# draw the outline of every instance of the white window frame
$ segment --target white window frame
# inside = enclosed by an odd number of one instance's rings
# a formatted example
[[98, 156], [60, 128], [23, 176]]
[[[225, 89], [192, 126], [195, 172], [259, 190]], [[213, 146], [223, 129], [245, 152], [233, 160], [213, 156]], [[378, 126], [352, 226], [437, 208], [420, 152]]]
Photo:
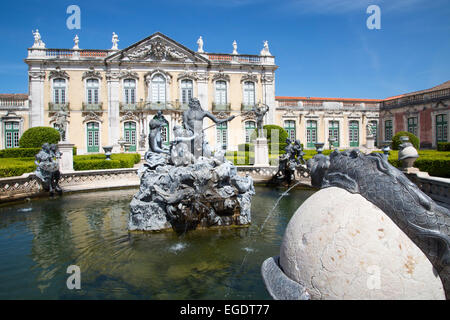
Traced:
[[[101, 98], [101, 88], [102, 84], [101, 83], [101, 79], [97, 78], [91, 77], [85, 79], [85, 103], [87, 104], [96, 105], [101, 104], [102, 99]], [[97, 90], [98, 90], [97, 96], [98, 94], [98, 99], [97, 103], [89, 103], [89, 101], [88, 96], [89, 98], [88, 89], [89, 91], [88, 82], [90, 80], [95, 80], [98, 82], [98, 86]]]
[[[132, 104], [137, 104], [138, 100], [138, 82], [136, 79], [132, 78], [126, 78], [122, 79], [122, 90], [123, 98], [122, 100], [124, 104], [129, 104], [134, 105]], [[134, 102], [127, 102], [126, 99], [126, 90], [131, 90], [129, 89], [134, 89]], [[126, 81], [134, 81], [135, 86], [133, 87], [135, 88], [130, 88], [126, 87]]]
[[[195, 83], [194, 85], [194, 80], [193, 80], [189, 78], [182, 78], [179, 80], [180, 96], [180, 104], [184, 105], [189, 103], [189, 97], [187, 102], [183, 102], [183, 90], [186, 89], [186, 88], [183, 88], [183, 82], [190, 81], [192, 85], [192, 86], [190, 89], [192, 91], [191, 98], [195, 96], [194, 93], [194, 89]], [[187, 88], [188, 89], [190, 88]]]

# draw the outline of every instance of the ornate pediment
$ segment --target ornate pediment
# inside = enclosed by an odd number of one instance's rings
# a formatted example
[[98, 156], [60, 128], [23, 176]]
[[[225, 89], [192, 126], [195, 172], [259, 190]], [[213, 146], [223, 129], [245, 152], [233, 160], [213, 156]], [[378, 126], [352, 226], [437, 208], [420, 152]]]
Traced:
[[242, 122], [243, 121], [254, 120], [256, 120], [256, 115], [254, 111], [248, 111], [241, 113]]
[[99, 71], [95, 71], [94, 67], [90, 67], [88, 71], [84, 72], [82, 78], [83, 80], [87, 78], [94, 78], [101, 79], [102, 77], [100, 72]]
[[67, 72], [62, 70], [58, 67], [54, 70], [50, 71], [49, 78], [49, 79], [60, 78], [66, 79], [68, 80], [70, 78], [68, 73]]
[[224, 72], [219, 71], [219, 72], [214, 74], [212, 77], [211, 81], [214, 82], [214, 81], [223, 80], [228, 82], [230, 81], [230, 77], [229, 75], [224, 73]]
[[129, 111], [127, 111], [121, 118], [121, 122], [128, 121], [134, 121], [138, 122], [139, 121], [139, 117], [135, 115], [135, 114]]
[[121, 78], [119, 79], [129, 78], [138, 80], [139, 78], [138, 73], [130, 70], [125, 70], [127, 71], [121, 71], [119, 77]]
[[147, 83], [149, 83], [155, 74], [162, 74], [165, 78], [167, 82], [168, 83], [170, 84], [172, 79], [172, 75], [171, 75], [167, 72], [161, 69], [157, 68], [157, 69], [151, 71], [145, 74], [144, 79], [145, 79]]
[[184, 71], [178, 75], [177, 80], [184, 79], [198, 80], [198, 74], [196, 72]]
[[83, 114], [84, 119], [83, 122], [84, 123], [91, 121], [97, 121], [101, 123], [103, 122], [103, 121], [99, 115], [97, 113], [93, 112], [91, 112]]
[[241, 83], [247, 81], [255, 82], [256, 83], [258, 82], [258, 78], [256, 74], [248, 73], [244, 75], [241, 78]]
[[118, 60], [123, 61], [141, 62], [154, 61], [165, 61], [188, 62], [203, 62], [208, 63], [207, 59], [160, 33], [155, 33], [155, 34], [125, 49], [114, 54], [107, 58], [108, 61], [114, 61]]

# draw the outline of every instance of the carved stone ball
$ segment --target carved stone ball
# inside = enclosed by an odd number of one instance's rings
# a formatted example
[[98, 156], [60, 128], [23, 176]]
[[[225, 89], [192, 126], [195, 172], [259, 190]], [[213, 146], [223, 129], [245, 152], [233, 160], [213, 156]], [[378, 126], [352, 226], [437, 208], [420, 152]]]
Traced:
[[394, 222], [377, 207], [358, 194], [352, 194], [342, 188], [330, 187], [319, 191], [305, 201], [292, 218], [287, 227], [281, 247], [280, 256], [280, 265], [285, 274], [291, 279], [305, 286], [312, 299], [446, 299], [442, 283], [432, 265], [423, 253]]

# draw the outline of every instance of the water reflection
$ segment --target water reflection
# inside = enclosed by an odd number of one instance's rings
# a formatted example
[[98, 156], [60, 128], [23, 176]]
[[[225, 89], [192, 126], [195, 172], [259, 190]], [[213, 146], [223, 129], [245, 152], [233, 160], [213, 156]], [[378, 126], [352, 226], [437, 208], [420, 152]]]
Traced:
[[[293, 190], [287, 198], [283, 199], [265, 226], [263, 232], [259, 234], [259, 228], [282, 191], [258, 187], [252, 206], [253, 226], [246, 228], [233, 228], [195, 231], [179, 236], [172, 232], [153, 233], [127, 232], [127, 222], [130, 199], [137, 190], [124, 190], [67, 195], [61, 198], [43, 199], [7, 207], [0, 207], [0, 299], [20, 298], [47, 299], [225, 299], [269, 299], [260, 275], [260, 265], [265, 258], [277, 254], [285, 227], [291, 216], [302, 202], [314, 192], [306, 190]], [[81, 268], [81, 290], [71, 291], [66, 288], [66, 268], [73, 263]]]

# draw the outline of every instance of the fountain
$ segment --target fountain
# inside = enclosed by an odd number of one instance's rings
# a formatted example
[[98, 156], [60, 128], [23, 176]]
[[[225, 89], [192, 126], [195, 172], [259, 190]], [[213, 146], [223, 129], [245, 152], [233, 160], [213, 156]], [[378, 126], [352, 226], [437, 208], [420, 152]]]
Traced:
[[389, 164], [385, 155], [377, 153], [365, 155], [356, 150], [342, 152], [334, 151], [329, 157], [319, 154], [307, 162], [311, 171], [312, 185], [320, 190], [305, 201], [292, 218], [287, 227], [280, 250], [280, 256], [269, 258], [263, 263], [262, 274], [269, 293], [276, 299], [444, 299], [450, 295], [450, 265], [449, 258], [450, 236], [449, 232], [450, 212], [437, 204], [425, 194], [400, 171]]
[[52, 144], [44, 143], [41, 150], [35, 157], [35, 163], [37, 166], [35, 173], [38, 180], [43, 190], [50, 193], [52, 195], [56, 192], [60, 194], [62, 193], [62, 189], [58, 185], [61, 173], [59, 164], [55, 159], [59, 159], [61, 155], [56, 144]]
[[225, 158], [224, 150], [218, 150], [212, 155], [203, 132], [203, 119], [208, 116], [215, 124], [232, 120], [234, 116], [227, 119], [218, 119], [211, 113], [202, 109], [198, 100], [194, 98], [189, 101], [189, 109], [183, 113], [183, 127], [178, 126], [174, 127], [174, 140], [170, 142], [170, 147], [163, 145], [161, 137], [161, 128], [164, 123], [162, 119], [162, 111], [150, 121], [149, 148], [144, 157], [145, 162], [138, 171], [141, 180], [139, 192], [133, 197], [130, 205], [131, 209], [129, 216], [129, 230], [159, 231], [172, 229], [178, 233], [199, 228], [236, 225], [242, 226], [249, 225], [251, 221], [251, 200], [254, 193], [253, 180], [250, 176], [242, 177], [237, 174], [237, 168]]
[[295, 173], [297, 172], [299, 176], [305, 178], [309, 177], [309, 171], [307, 167], [306, 168], [306, 163], [303, 157], [306, 154], [303, 152], [303, 148], [299, 140], [296, 140], [293, 144], [288, 137], [286, 141], [285, 153], [279, 157], [279, 167], [277, 172], [271, 179], [268, 183], [270, 185], [283, 185], [290, 186], [295, 180]]

